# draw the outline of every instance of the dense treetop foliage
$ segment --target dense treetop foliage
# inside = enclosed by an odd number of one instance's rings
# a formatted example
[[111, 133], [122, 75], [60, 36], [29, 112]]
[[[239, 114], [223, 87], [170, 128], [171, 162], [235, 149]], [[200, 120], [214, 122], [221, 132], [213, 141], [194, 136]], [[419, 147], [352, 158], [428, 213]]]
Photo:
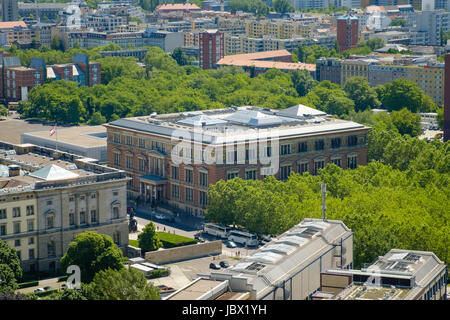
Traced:
[[76, 236], [74, 241], [69, 244], [69, 247], [66, 253], [61, 259], [61, 270], [65, 271], [69, 265], [76, 265], [80, 267], [81, 275], [81, 281], [84, 283], [89, 283], [99, 271], [109, 269], [107, 268], [118, 270], [123, 268], [124, 257], [122, 252], [113, 241], [110, 236], [91, 231], [86, 231]]
[[18, 281], [22, 278], [22, 270], [20, 266], [20, 261], [18, 256], [16, 250], [12, 248], [4, 241], [0, 240], [0, 293], [13, 293], [17, 289], [17, 285]]

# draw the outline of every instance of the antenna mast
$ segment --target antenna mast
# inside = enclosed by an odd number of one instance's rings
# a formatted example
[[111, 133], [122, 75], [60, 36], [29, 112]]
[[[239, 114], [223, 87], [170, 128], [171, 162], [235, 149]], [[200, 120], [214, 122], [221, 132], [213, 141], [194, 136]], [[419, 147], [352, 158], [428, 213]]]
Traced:
[[321, 186], [322, 198], [322, 217], [323, 221], [327, 221], [326, 216], [326, 207], [325, 203], [326, 199], [326, 184], [322, 184]]

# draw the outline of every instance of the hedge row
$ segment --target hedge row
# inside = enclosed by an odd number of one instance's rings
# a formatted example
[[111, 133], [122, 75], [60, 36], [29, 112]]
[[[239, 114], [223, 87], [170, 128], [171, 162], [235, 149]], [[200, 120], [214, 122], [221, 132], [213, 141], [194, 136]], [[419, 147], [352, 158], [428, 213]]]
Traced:
[[145, 277], [148, 279], [151, 279], [163, 277], [171, 275], [170, 274], [170, 270], [168, 269], [164, 269], [162, 270], [154, 270], [149, 274]]
[[64, 276], [59, 277], [57, 282], [62, 282], [67, 280], [68, 279], [68, 275]]
[[164, 248], [170, 248], [188, 245], [195, 244], [199, 241], [196, 239], [186, 237], [178, 235], [165, 232], [157, 232], [157, 233], [162, 244]]
[[32, 282], [27, 282], [21, 283], [17, 286], [19, 286], [19, 289], [27, 288], [35, 286], [38, 286], [39, 285], [39, 281], [30, 281]]
[[53, 293], [55, 293], [59, 291], [56, 289], [51, 289], [53, 290], [44, 291], [36, 293], [35, 292], [36, 296], [41, 297], [47, 296]]

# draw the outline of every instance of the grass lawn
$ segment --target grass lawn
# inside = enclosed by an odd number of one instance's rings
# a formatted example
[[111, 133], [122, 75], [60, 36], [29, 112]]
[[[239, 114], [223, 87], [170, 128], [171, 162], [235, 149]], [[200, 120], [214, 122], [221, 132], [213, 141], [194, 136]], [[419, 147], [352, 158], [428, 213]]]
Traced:
[[135, 240], [129, 239], [129, 245], [139, 248], [139, 244], [138, 240]]
[[165, 232], [157, 232], [158, 235], [162, 243], [164, 248], [169, 248], [181, 246], [185, 245], [196, 244], [198, 241], [195, 239], [182, 236]]

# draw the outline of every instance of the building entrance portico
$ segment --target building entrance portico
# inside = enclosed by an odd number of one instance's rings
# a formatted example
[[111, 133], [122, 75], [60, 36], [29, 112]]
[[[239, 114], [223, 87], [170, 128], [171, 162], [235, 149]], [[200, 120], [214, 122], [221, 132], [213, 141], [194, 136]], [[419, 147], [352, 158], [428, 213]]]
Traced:
[[139, 177], [140, 181], [140, 196], [142, 200], [146, 203], [151, 203], [152, 205], [156, 205], [161, 202], [165, 203], [167, 198], [167, 179], [165, 178], [153, 175], [148, 175]]

